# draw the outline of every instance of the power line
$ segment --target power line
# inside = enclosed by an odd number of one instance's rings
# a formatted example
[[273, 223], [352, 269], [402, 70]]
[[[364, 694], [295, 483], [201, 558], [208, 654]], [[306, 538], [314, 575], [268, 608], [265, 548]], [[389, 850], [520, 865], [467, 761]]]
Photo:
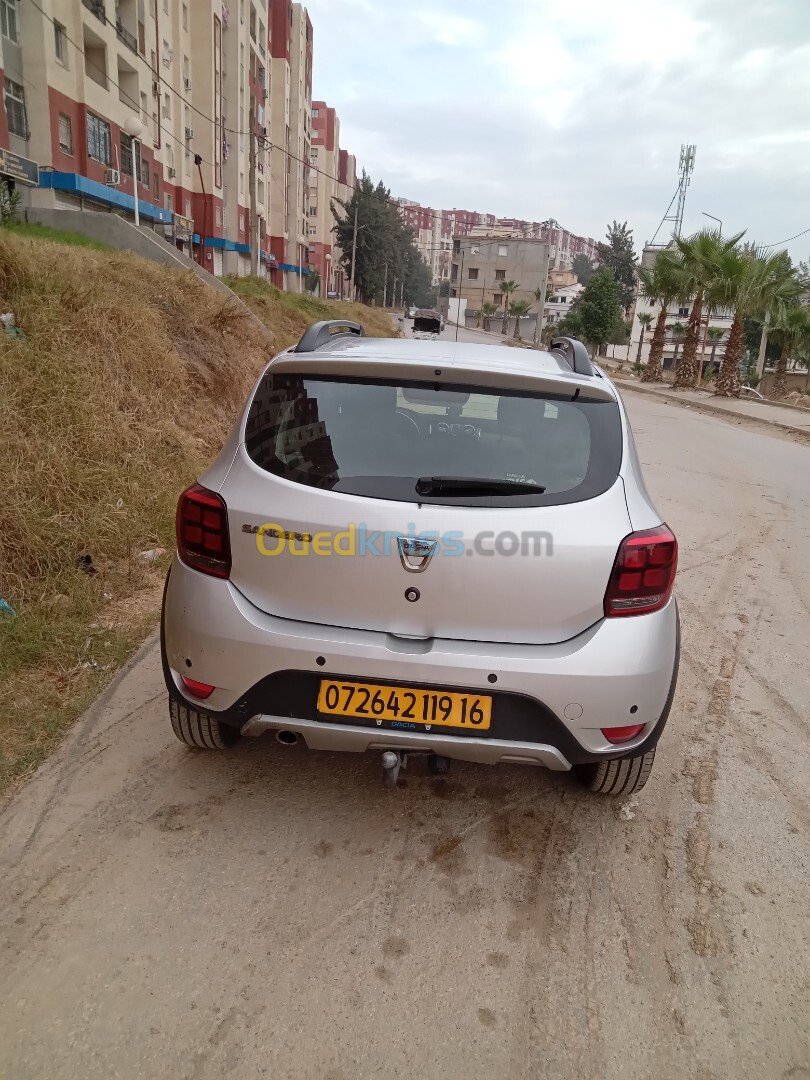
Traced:
[[784, 240], [763, 246], [767, 249], [780, 246], [789, 242], [809, 232], [810, 232], [810, 226], [800, 232]]

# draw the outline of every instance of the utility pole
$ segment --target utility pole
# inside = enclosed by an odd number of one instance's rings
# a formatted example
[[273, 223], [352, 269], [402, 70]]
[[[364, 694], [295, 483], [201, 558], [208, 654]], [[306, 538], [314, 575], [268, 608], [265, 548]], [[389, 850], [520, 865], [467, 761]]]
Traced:
[[353, 303], [356, 299], [355, 292], [356, 259], [357, 247], [358, 221], [358, 194], [355, 188], [355, 201], [353, 231], [352, 254], [350, 284], [350, 299]]
[[400, 307], [404, 307], [404, 277], [402, 278], [400, 289]]
[[250, 275], [258, 278], [259, 256], [257, 218], [256, 182], [256, 145], [257, 139], [255, 129], [255, 114], [252, 104], [249, 114], [249, 229], [250, 255]]

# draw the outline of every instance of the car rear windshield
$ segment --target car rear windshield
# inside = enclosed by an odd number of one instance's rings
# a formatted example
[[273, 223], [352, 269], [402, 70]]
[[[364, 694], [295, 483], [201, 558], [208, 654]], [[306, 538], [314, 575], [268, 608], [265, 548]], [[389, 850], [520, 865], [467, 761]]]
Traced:
[[604, 492], [616, 481], [621, 462], [622, 442], [620, 415], [616, 402], [549, 394], [521, 394], [479, 387], [315, 377], [266, 373], [251, 403], [246, 428], [246, 450], [252, 461], [267, 472], [307, 486], [389, 500], [476, 506], [552, 505], [586, 500]]

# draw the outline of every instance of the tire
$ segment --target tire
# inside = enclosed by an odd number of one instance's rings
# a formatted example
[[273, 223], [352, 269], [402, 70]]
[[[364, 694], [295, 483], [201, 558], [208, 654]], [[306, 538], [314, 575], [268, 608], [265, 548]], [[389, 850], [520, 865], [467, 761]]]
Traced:
[[642, 755], [620, 759], [607, 760], [596, 763], [575, 766], [575, 772], [582, 784], [591, 791], [605, 795], [624, 796], [632, 794], [642, 789], [650, 777], [655, 757], [655, 747]]
[[219, 722], [209, 714], [199, 712], [180, 703], [170, 697], [169, 706], [172, 728], [178, 740], [191, 747], [203, 749], [218, 750], [227, 749], [239, 740], [240, 734], [236, 728]]

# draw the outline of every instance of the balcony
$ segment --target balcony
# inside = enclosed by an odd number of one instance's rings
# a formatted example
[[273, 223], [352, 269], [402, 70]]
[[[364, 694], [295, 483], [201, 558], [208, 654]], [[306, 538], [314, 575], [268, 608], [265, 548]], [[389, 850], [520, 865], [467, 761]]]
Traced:
[[135, 36], [125, 28], [120, 18], [116, 18], [116, 32], [119, 39], [125, 45], [132, 51], [137, 54], [138, 52], [138, 42]]
[[106, 24], [105, 0], [82, 0], [83, 5], [102, 22]]

